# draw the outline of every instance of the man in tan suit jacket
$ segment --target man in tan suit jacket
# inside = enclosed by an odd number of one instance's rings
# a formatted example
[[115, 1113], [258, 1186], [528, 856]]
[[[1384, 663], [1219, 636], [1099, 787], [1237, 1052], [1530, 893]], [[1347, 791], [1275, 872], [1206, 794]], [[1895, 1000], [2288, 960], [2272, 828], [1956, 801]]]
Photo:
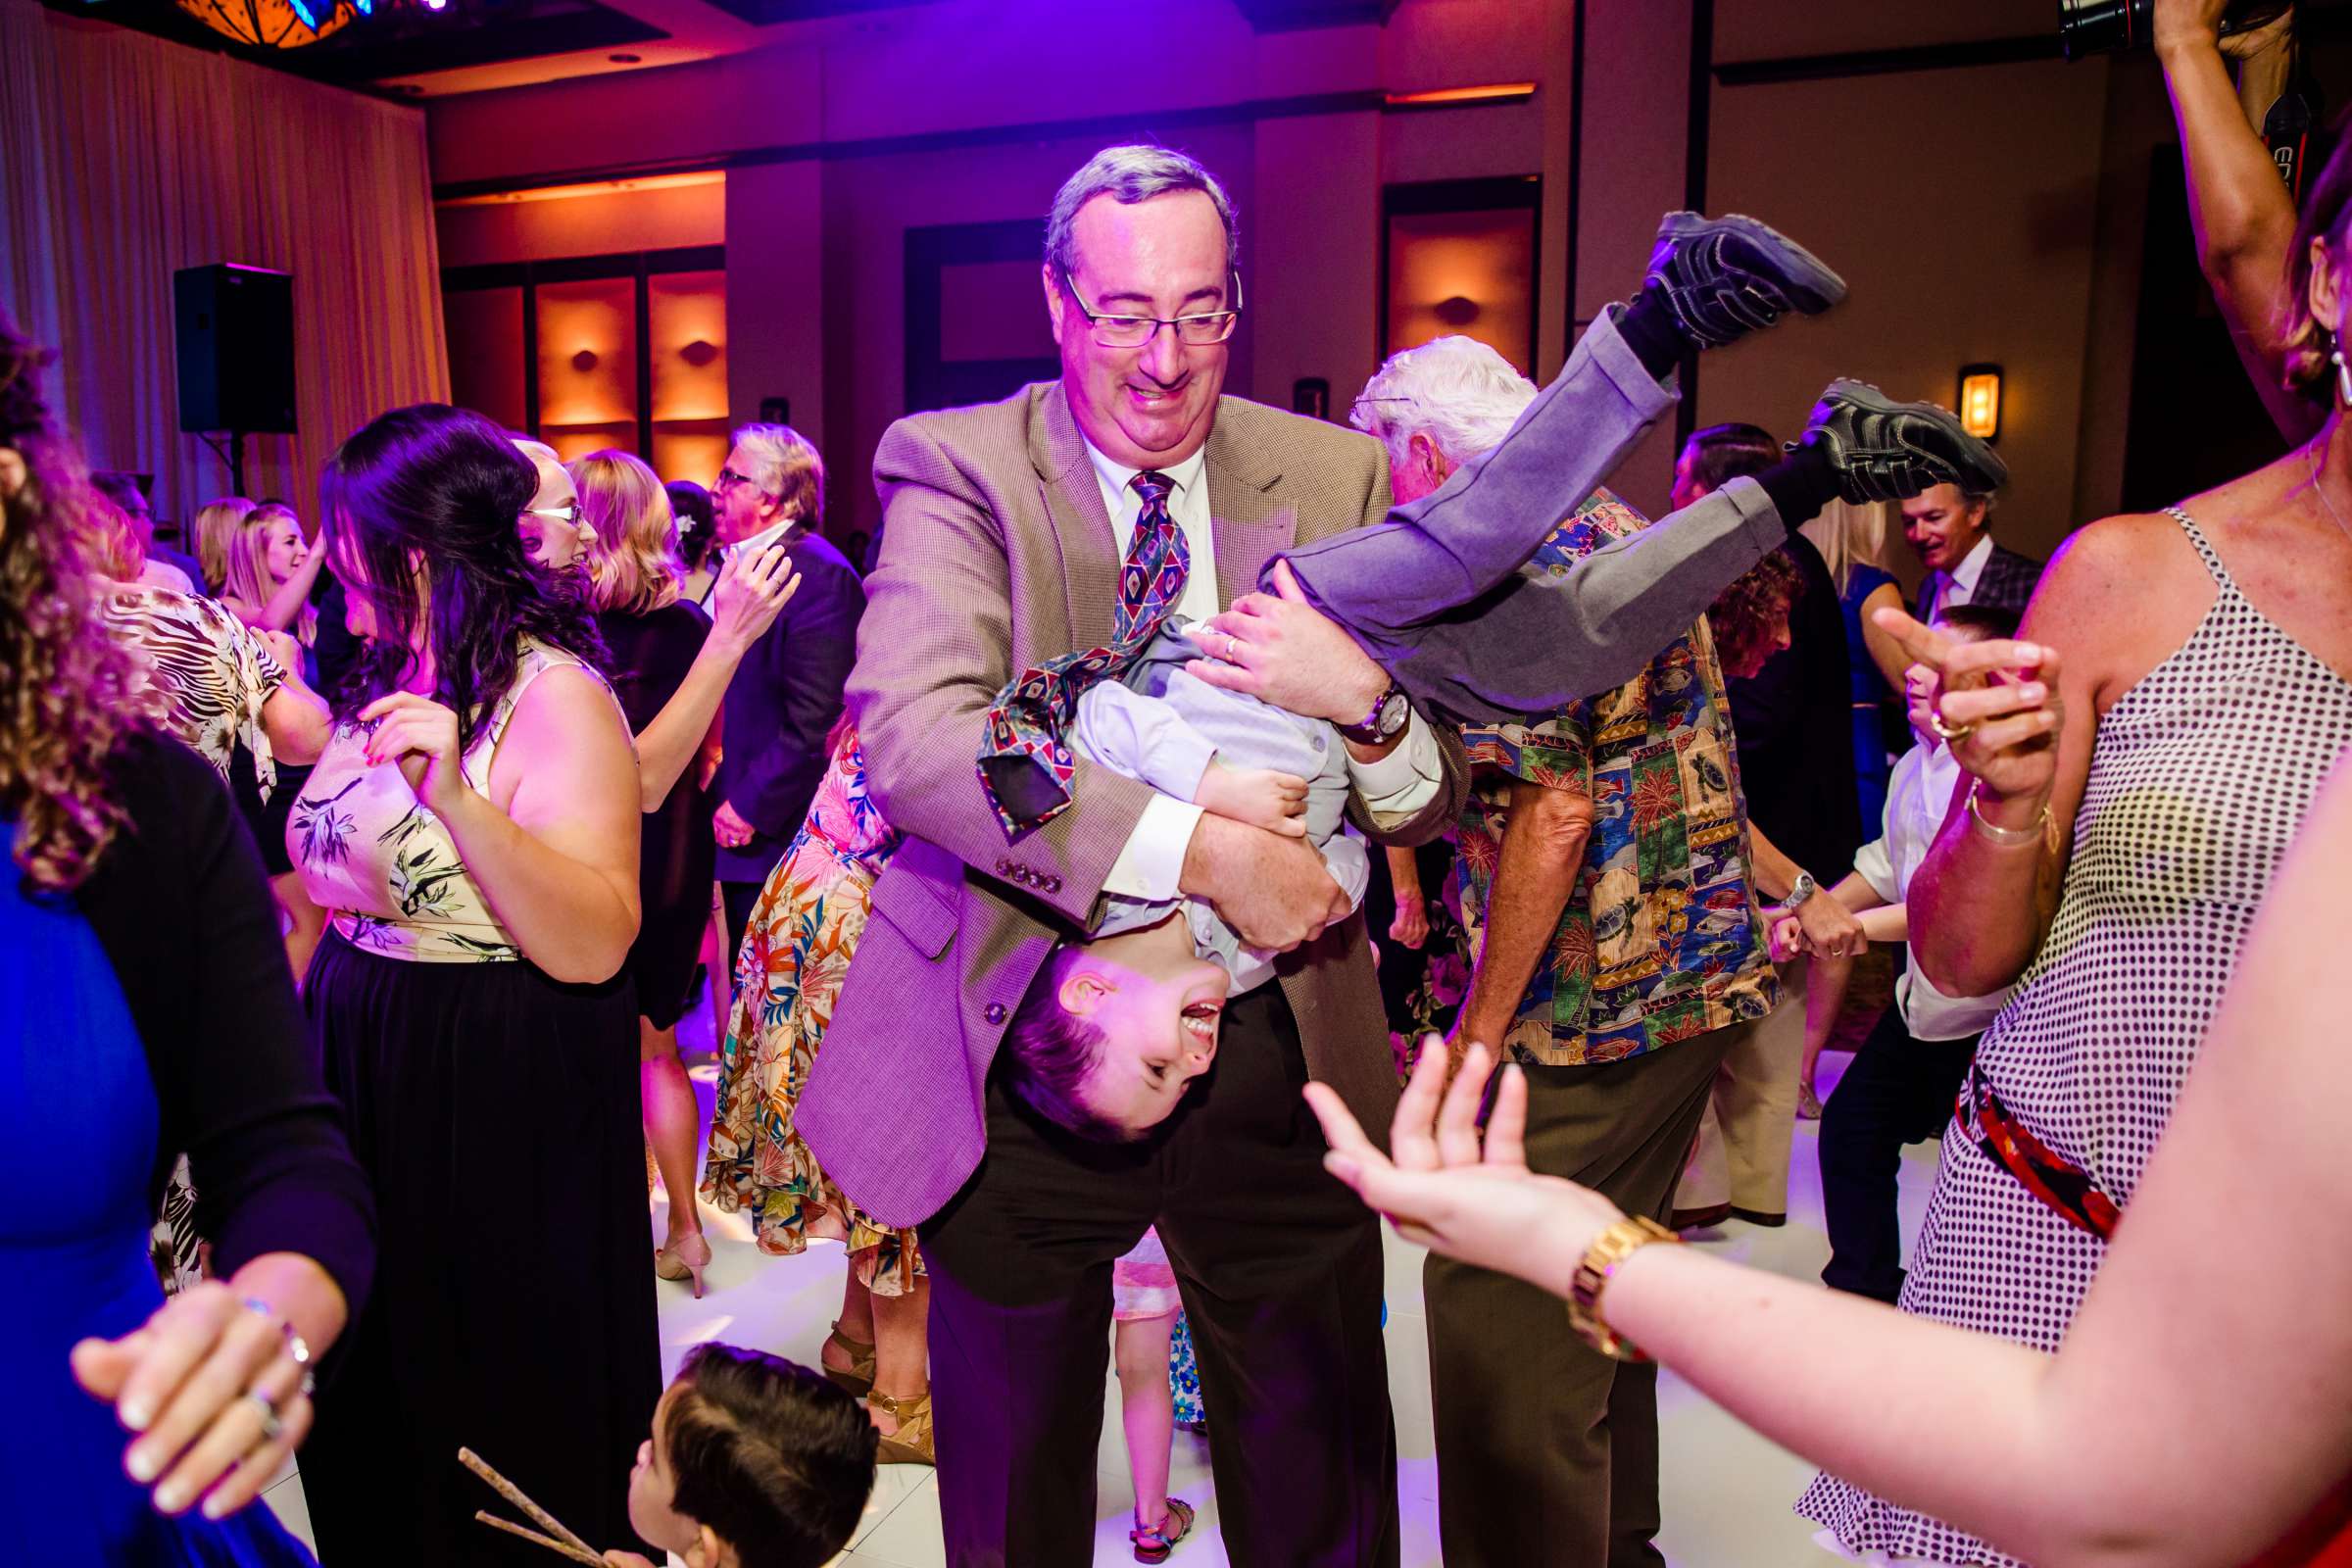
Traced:
[[[998, 405], [916, 416], [892, 427], [875, 460], [886, 523], [849, 694], [883, 814], [906, 839], [884, 873], [798, 1123], [833, 1179], [881, 1219], [919, 1226], [933, 1289], [931, 1343], [942, 1503], [951, 1562], [1048, 1565], [1091, 1561], [1112, 1263], [1156, 1223], [1191, 1306], [1211, 1428], [1220, 1521], [1235, 1563], [1374, 1565], [1397, 1559], [1396, 1463], [1381, 1329], [1381, 1242], [1374, 1222], [1319, 1165], [1325, 1147], [1298, 1093], [1308, 1074], [1334, 1085], [1371, 1125], [1385, 1125], [1396, 1088], [1364, 928], [1305, 843], [1211, 816], [1081, 761], [1069, 811], [1009, 844], [974, 772], [986, 706], [1020, 669], [1110, 639], [1122, 554], [1141, 503], [1125, 481], [1142, 468], [1168, 474], [1194, 573], [1180, 609], [1210, 613], [1250, 590], [1275, 553], [1384, 518], [1392, 503], [1384, 452], [1369, 437], [1219, 394], [1227, 348], [1182, 316], [1223, 316], [1236, 283], [1228, 204], [1204, 170], [1162, 149], [1111, 149], [1075, 175], [1056, 206], [1057, 252], [1046, 279], [1066, 373]], [[1104, 889], [1142, 896], [1202, 895], [1253, 945], [1282, 953], [1266, 984], [1236, 983], [1213, 1066], [1153, 1137], [1125, 1147], [1089, 1144], [1039, 1118], [989, 1074], [1005, 1025], [1054, 943], [1088, 929]], [[1457, 741], [1417, 717], [1381, 741], [1349, 745], [1354, 819], [1386, 842], [1435, 838], [1458, 812], [1466, 779]], [[1387, 674], [1307, 606], [1267, 600], [1265, 635], [1285, 643], [1289, 706], [1347, 725], [1396, 710]], [[1106, 347], [1116, 314], [1158, 318], [1140, 347]]]

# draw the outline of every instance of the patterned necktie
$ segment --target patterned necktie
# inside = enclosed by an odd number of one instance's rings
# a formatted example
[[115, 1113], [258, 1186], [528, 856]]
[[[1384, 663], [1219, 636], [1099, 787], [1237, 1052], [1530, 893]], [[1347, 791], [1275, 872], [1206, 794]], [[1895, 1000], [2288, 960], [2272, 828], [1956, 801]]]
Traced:
[[1130, 481], [1143, 503], [1120, 573], [1112, 641], [1108, 645], [1057, 657], [1025, 670], [1000, 692], [988, 711], [983, 741], [977, 760], [979, 776], [1008, 840], [1015, 840], [1049, 821], [1069, 806], [1076, 761], [1066, 740], [1082, 692], [1099, 680], [1116, 677], [1176, 609], [1189, 579], [1189, 545], [1166, 505], [1175, 485], [1164, 473], [1144, 469]]

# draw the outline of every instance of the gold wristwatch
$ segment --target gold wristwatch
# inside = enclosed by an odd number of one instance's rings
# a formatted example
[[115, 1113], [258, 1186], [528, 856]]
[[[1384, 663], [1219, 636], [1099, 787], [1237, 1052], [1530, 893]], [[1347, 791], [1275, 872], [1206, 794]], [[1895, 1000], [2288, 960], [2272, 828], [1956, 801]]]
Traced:
[[1626, 1217], [1606, 1228], [1594, 1241], [1573, 1276], [1569, 1305], [1570, 1326], [1584, 1342], [1602, 1354], [1621, 1361], [1644, 1361], [1648, 1359], [1638, 1348], [1611, 1330], [1599, 1312], [1600, 1298], [1615, 1268], [1639, 1249], [1656, 1242], [1678, 1243], [1677, 1234], [1647, 1217]]

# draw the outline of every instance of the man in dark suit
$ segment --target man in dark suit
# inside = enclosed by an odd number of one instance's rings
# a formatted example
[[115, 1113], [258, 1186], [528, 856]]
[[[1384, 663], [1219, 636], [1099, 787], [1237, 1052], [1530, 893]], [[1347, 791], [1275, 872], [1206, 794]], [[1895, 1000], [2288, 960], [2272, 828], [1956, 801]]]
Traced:
[[1931, 620], [1939, 608], [1974, 604], [2022, 615], [2044, 564], [1995, 544], [1988, 531], [1988, 518], [1995, 498], [1990, 494], [1972, 495], [1952, 484], [1940, 484], [1901, 504], [1905, 534], [1930, 571], [1920, 588], [1918, 617]]
[[731, 961], [763, 883], [808, 813], [827, 762], [824, 740], [841, 712], [865, 597], [858, 572], [841, 553], [812, 529], [823, 503], [824, 466], [813, 447], [786, 425], [753, 424], [739, 429], [713, 493], [717, 538], [731, 550], [757, 553], [772, 543], [785, 544], [801, 585], [785, 611], [742, 662], [728, 687], [723, 708], [722, 758], [714, 784], [720, 800], [713, 821]]

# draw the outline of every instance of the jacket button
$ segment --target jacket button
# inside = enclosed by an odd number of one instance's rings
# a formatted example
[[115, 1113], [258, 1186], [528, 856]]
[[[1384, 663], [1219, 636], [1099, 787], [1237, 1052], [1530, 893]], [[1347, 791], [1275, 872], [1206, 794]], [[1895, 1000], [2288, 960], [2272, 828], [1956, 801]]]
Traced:
[[1013, 867], [1007, 858], [1000, 858], [996, 863], [996, 870], [1000, 876], [1007, 876], [1011, 874]]
[[1058, 894], [1062, 887], [1062, 880], [1057, 876], [1049, 876], [1046, 883], [1046, 891], [1053, 894]]
[[992, 1003], [985, 1005], [984, 1014], [987, 1022], [992, 1025], [999, 1025], [1004, 1023], [1006, 1016], [1006, 1008], [1000, 1003]]

